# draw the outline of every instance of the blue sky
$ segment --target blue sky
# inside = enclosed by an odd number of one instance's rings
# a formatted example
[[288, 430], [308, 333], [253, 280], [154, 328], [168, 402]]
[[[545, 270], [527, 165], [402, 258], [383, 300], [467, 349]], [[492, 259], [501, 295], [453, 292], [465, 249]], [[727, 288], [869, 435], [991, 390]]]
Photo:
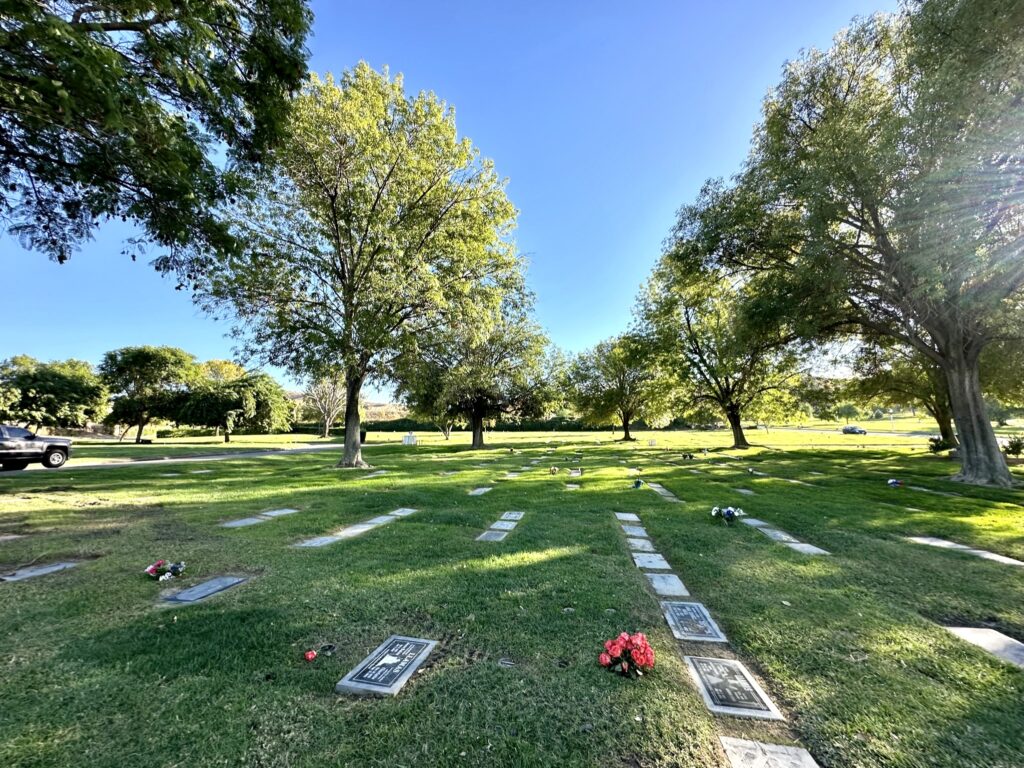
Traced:
[[[673, 0], [642, 2], [401, 2], [386, 3], [313, 2], [316, 21], [310, 45], [312, 70], [340, 72], [360, 60], [404, 74], [408, 91], [432, 90], [455, 107], [458, 125], [509, 180], [508, 193], [520, 211], [516, 242], [529, 261], [528, 281], [537, 298], [537, 318], [558, 346], [576, 352], [626, 328], [635, 296], [657, 256], [679, 205], [693, 198], [705, 178], [733, 174], [745, 157], [762, 98], [779, 76], [782, 64], [805, 47], [823, 46], [854, 16], [895, 9], [893, 0], [734, 0], [715, 3]], [[62, 267], [0, 238], [0, 267], [4, 321], [0, 329], [0, 359], [20, 352], [44, 359], [75, 357], [96, 362], [105, 350], [133, 344], [165, 344], [183, 347], [201, 359], [233, 356], [228, 324], [202, 316], [185, 295], [141, 261], [134, 263], [119, 253], [126, 229], [111, 224]]]

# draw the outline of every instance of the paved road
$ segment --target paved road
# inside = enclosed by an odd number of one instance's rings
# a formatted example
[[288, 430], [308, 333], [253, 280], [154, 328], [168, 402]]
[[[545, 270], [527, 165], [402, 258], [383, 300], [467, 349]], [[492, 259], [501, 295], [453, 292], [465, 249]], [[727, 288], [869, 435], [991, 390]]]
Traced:
[[[309, 445], [297, 448], [242, 451], [227, 453], [147, 459], [113, 459], [103, 462], [81, 462], [73, 458], [62, 469], [66, 471], [84, 469], [106, 469], [161, 465], [256, 458], [292, 454], [311, 453], [328, 450], [336, 450], [340, 453], [344, 447], [340, 444], [327, 444]], [[37, 471], [54, 471], [45, 469], [39, 464], [31, 464], [27, 469]], [[18, 475], [18, 471], [0, 472], [0, 477], [9, 477]]]

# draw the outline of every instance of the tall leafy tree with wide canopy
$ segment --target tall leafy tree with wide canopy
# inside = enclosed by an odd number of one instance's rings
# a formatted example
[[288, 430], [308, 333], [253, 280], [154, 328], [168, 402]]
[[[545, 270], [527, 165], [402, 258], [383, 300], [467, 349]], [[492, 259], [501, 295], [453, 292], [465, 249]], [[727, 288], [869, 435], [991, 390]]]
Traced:
[[201, 371], [192, 355], [176, 347], [133, 346], [106, 352], [99, 366], [101, 378], [113, 396], [111, 412], [106, 418], [110, 423], [137, 427], [135, 442], [141, 442], [144, 429], [154, 419], [177, 419], [180, 408], [191, 386], [201, 381]]
[[741, 420], [747, 410], [768, 409], [766, 400], [793, 386], [797, 379], [799, 356], [788, 329], [781, 325], [756, 316], [748, 303], [756, 288], [716, 272], [699, 268], [700, 244], [692, 239], [673, 242], [658, 264], [641, 299], [639, 313], [644, 329], [659, 349], [665, 365], [676, 371], [690, 406], [706, 403], [718, 407], [731, 428], [735, 448], [749, 448]]
[[281, 386], [268, 375], [263, 373], [252, 373], [240, 377], [219, 381], [208, 380], [200, 383], [183, 398], [175, 418], [180, 423], [217, 428], [223, 432], [224, 442], [229, 442], [231, 433], [242, 430], [260, 433], [270, 433], [287, 429], [290, 424], [289, 418], [290, 408], [285, 392]]
[[[855, 21], [827, 51], [812, 50], [787, 66], [781, 83], [768, 97], [741, 193], [723, 196], [738, 216], [721, 242], [725, 256], [748, 267], [775, 271], [777, 308], [822, 329], [856, 328], [893, 337], [931, 359], [944, 373], [961, 448], [962, 467], [957, 480], [1008, 487], [1013, 483], [985, 410], [978, 363], [985, 347], [1010, 335], [1007, 318], [1021, 302], [1024, 276], [1024, 4], [1010, 0], [933, 0], [909, 3], [903, 13]], [[748, 202], [759, 197], [768, 216], [757, 221]], [[767, 235], [776, 248], [765, 248]], [[784, 226], [764, 226], [767, 219]]]
[[188, 273], [194, 256], [234, 245], [228, 231], [216, 214], [218, 206], [238, 190], [232, 169], [258, 163], [281, 136], [288, 109], [288, 97], [305, 79], [305, 41], [312, 18], [304, 0], [221, 0], [217, 2], [181, 2], [174, 0], [6, 0], [0, 12], [0, 227], [19, 237], [24, 244], [62, 262], [106, 219], [118, 218], [138, 224], [145, 240], [167, 249], [159, 265]]
[[366, 379], [383, 377], [412, 335], [443, 326], [470, 305], [493, 306], [518, 278], [519, 260], [508, 237], [517, 216], [493, 167], [466, 138], [458, 137], [453, 110], [432, 94], [406, 95], [401, 77], [393, 78], [361, 63], [339, 79], [313, 77], [294, 102], [285, 142], [276, 152], [271, 173], [252, 179], [258, 194], [232, 210], [233, 232], [247, 245], [241, 253], [221, 260], [205, 276], [198, 293], [210, 310], [230, 309], [249, 352], [305, 378], [332, 369], [344, 371], [346, 382], [345, 445], [340, 467], [363, 467], [359, 435], [359, 394]]
[[0, 388], [6, 388], [11, 394], [6, 403], [0, 401], [0, 420], [19, 422], [28, 426], [71, 427], [83, 427], [90, 421], [100, 420], [106, 410], [108, 396], [102, 381], [89, 363], [77, 360], [43, 362], [21, 355], [0, 362]]
[[641, 418], [649, 422], [659, 420], [668, 412], [675, 382], [660, 368], [656, 348], [649, 341], [635, 334], [626, 334], [601, 342], [593, 348], [577, 355], [566, 368], [566, 386], [569, 400], [586, 421], [599, 424], [621, 424], [623, 431], [622, 441], [633, 441], [629, 427], [635, 419]]
[[538, 418], [554, 396], [545, 358], [546, 338], [529, 316], [526, 304], [512, 298], [493, 311], [470, 313], [456, 322], [416, 336], [404, 354], [396, 360], [392, 375], [398, 393], [415, 413], [432, 414], [435, 419], [467, 422], [472, 428], [472, 448], [485, 448], [484, 428], [487, 421], [503, 418]]

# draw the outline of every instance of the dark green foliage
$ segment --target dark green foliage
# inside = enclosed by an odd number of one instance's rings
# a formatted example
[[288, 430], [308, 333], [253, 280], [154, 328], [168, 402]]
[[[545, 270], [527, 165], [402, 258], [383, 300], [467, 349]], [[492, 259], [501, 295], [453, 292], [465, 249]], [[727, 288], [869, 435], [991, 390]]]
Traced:
[[289, 427], [290, 406], [283, 388], [267, 375], [261, 373], [227, 381], [204, 383], [188, 394], [175, 416], [175, 421], [191, 425], [218, 428], [223, 431], [224, 438], [227, 443], [232, 433], [238, 431], [269, 433], [285, 430]]
[[185, 256], [198, 250], [229, 248], [234, 242], [215, 214], [216, 207], [238, 191], [235, 179], [215, 153], [225, 150], [230, 165], [243, 168], [260, 162], [279, 139], [289, 108], [288, 98], [305, 76], [305, 40], [312, 17], [303, 0], [269, 0], [183, 3], [172, 0], [117, 0], [100, 3], [6, 0], [0, 18], [0, 220], [28, 246], [63, 262], [103, 219], [118, 218], [138, 224], [147, 239], [170, 251], [159, 263], [165, 268], [186, 265]]
[[181, 349], [170, 347], [137, 346], [123, 348], [106, 353], [99, 367], [104, 382], [113, 396], [111, 411], [106, 420], [110, 425], [138, 426], [136, 441], [141, 441], [143, 429], [153, 419], [175, 419], [183, 403], [189, 387], [200, 380], [200, 371], [193, 356]]
[[104, 385], [88, 363], [76, 360], [59, 361], [43, 363], [27, 356], [16, 356], [0, 363], [0, 392], [7, 392], [6, 396], [0, 396], [0, 421], [18, 422], [35, 427], [83, 427], [87, 422], [99, 420], [106, 409], [107, 393]]

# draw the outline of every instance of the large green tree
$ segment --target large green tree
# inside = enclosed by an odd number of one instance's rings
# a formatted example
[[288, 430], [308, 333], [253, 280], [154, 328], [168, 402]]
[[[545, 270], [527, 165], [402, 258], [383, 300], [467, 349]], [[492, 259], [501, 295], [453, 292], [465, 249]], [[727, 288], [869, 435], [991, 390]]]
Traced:
[[545, 357], [546, 339], [522, 306], [507, 301], [498, 311], [484, 313], [476, 313], [457, 322], [417, 336], [407, 351], [397, 360], [392, 374], [398, 394], [407, 402], [413, 412], [468, 422], [472, 431], [472, 448], [484, 448], [484, 422], [504, 418], [537, 418], [553, 398], [552, 383], [548, 378]]
[[233, 241], [216, 215], [218, 205], [238, 190], [231, 168], [258, 163], [280, 137], [287, 113], [289, 93], [298, 88], [305, 76], [305, 40], [312, 17], [304, 0], [222, 0], [218, 2], [178, 2], [174, 0], [5, 0], [0, 13], [0, 229], [7, 228], [27, 245], [61, 262], [106, 219], [118, 218], [138, 224], [146, 240], [168, 249], [161, 265], [186, 267], [186, 254], [229, 247]]
[[91, 365], [87, 362], [76, 360], [41, 362], [27, 356], [16, 356], [0, 363], [0, 388], [5, 388], [12, 392], [6, 405], [0, 403], [0, 420], [13, 421], [36, 427], [83, 427], [90, 421], [98, 421], [104, 414], [107, 404], [107, 391]]
[[626, 334], [601, 342], [593, 348], [576, 356], [566, 368], [566, 388], [569, 400], [587, 422], [598, 424], [621, 424], [623, 431], [623, 441], [631, 441], [630, 425], [636, 419], [643, 419], [649, 423], [663, 418], [668, 410], [673, 389], [673, 380], [660, 367], [655, 347], [647, 340], [634, 334]]
[[176, 421], [197, 426], [213, 427], [222, 430], [225, 442], [229, 442], [232, 432], [243, 431], [258, 433], [268, 433], [285, 430], [289, 427], [290, 406], [283, 388], [267, 374], [256, 373], [221, 381], [204, 381], [188, 393], [176, 415]]
[[725, 275], [699, 268], [701, 244], [697, 241], [685, 239], [673, 242], [655, 269], [641, 302], [640, 316], [645, 330], [664, 358], [664, 365], [676, 372], [691, 406], [702, 402], [716, 405], [729, 423], [735, 448], [749, 448], [741, 420], [747, 410], [779, 410], [762, 401], [796, 383], [799, 357], [784, 327], [749, 314], [749, 298], [756, 290], [751, 284], [738, 284]]
[[482, 158], [468, 139], [457, 137], [454, 112], [431, 93], [407, 97], [401, 78], [378, 73], [362, 62], [338, 81], [313, 77], [293, 105], [286, 141], [277, 152], [271, 174], [254, 180], [260, 194], [233, 210], [234, 231], [247, 245], [242, 253], [219, 262], [208, 274], [199, 295], [213, 311], [226, 307], [233, 313], [252, 353], [303, 378], [330, 370], [343, 370], [346, 381], [345, 448], [339, 466], [362, 467], [358, 397], [367, 378], [382, 378], [411, 336], [449, 323], [468, 306], [495, 306], [510, 284], [519, 281], [519, 260], [508, 237], [517, 215], [491, 162]]
[[175, 347], [133, 346], [106, 352], [99, 366], [101, 378], [113, 396], [111, 412], [106, 419], [111, 423], [137, 427], [136, 442], [141, 442], [144, 428], [154, 419], [176, 420], [183, 400], [190, 387], [201, 380], [201, 370], [191, 354]]
[[[787, 65], [781, 83], [768, 97], [740, 194], [732, 196], [731, 213], [742, 213], [719, 241], [732, 264], [772, 269], [776, 277], [775, 307], [822, 329], [858, 328], [897, 339], [934, 361], [945, 377], [961, 447], [962, 466], [958, 480], [1009, 487], [1013, 483], [985, 410], [978, 360], [987, 346], [1003, 337], [1024, 285], [1024, 207], [1020, 181], [1024, 166], [1024, 7], [1014, 0], [933, 0], [908, 4], [904, 13], [854, 21], [827, 51], [812, 50]], [[761, 198], [767, 216], [749, 217], [751, 199]]]

